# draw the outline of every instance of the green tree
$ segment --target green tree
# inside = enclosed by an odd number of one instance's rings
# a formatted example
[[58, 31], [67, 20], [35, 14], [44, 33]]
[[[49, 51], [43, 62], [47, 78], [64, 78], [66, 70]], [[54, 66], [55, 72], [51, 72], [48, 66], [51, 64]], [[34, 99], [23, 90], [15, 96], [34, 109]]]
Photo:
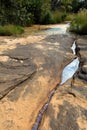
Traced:
[[61, 0], [61, 4], [65, 7], [65, 12], [66, 12], [72, 9], [72, 5], [71, 7], [72, 3], [72, 0]]
[[35, 23], [39, 23], [41, 14], [42, 14], [42, 9], [43, 11], [42, 7], [44, 2], [44, 0], [24, 0], [26, 1], [22, 0], [7, 0], [9, 1], [4, 0], [0, 0], [0, 24], [10, 23], [13, 24], [17, 24], [25, 26], [30, 24], [34, 21]]
[[61, 4], [61, 1], [59, 0], [51, 0], [51, 8], [54, 12]]

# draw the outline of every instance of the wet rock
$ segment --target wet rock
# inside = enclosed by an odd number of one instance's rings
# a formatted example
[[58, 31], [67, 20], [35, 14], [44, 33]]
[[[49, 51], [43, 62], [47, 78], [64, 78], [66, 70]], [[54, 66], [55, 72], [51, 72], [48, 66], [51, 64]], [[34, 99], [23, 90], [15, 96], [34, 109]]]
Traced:
[[[0, 60], [0, 111], [0, 130], [31, 130], [36, 120], [37, 116], [39, 112], [43, 106], [49, 99], [49, 95], [50, 91], [54, 88], [60, 83], [62, 70], [69, 62], [71, 62], [74, 57], [70, 48], [73, 42], [73, 38], [69, 36], [63, 35], [55, 35], [51, 36], [48, 36], [47, 38], [40, 41], [38, 43], [26, 44], [25, 45], [20, 43], [13, 45], [10, 46], [7, 42], [5, 47], [5, 44], [1, 49], [0, 57], [9, 57], [5, 60]], [[71, 105], [70, 107], [70, 112], [71, 110]], [[75, 123], [76, 127], [77, 129], [77, 123], [76, 125]]]

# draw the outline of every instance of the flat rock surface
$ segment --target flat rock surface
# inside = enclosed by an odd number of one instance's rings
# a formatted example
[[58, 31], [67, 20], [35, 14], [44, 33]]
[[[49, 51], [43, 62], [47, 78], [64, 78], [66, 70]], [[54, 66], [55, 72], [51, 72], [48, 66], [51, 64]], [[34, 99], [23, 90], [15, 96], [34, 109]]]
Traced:
[[41, 124], [39, 128], [39, 130], [87, 130], [87, 36], [81, 36], [83, 37], [78, 37], [76, 41], [77, 45], [78, 45], [78, 49], [80, 54], [78, 54], [80, 57], [80, 65], [79, 69], [72, 79], [68, 80], [64, 85], [58, 87], [52, 99], [49, 104], [48, 108], [43, 117]]
[[[42, 107], [46, 102], [48, 98], [50, 91], [54, 88], [60, 83], [61, 79], [61, 74], [64, 67], [70, 62], [74, 59], [74, 57], [72, 53], [71, 48], [74, 39], [69, 36], [65, 35], [51, 35], [53, 36], [49, 36], [45, 37], [42, 41], [42, 37], [39, 41], [37, 41], [31, 44], [28, 44], [28, 40], [24, 45], [21, 41], [15, 40], [18, 42], [12, 42], [16, 39], [12, 40], [12, 39], [7, 41], [5, 40], [1, 40], [0, 43], [0, 130], [31, 130], [34, 124], [39, 111], [40, 111]], [[52, 125], [44, 125], [46, 126], [40, 129], [42, 130], [42, 129], [47, 130], [51, 129], [56, 130], [57, 127], [51, 122], [56, 122], [54, 123], [58, 124], [56, 119], [54, 116], [55, 112], [54, 111], [53, 105], [48, 105], [52, 107], [50, 108], [49, 106], [48, 112], [48, 116], [50, 119], [50, 124]], [[69, 114], [73, 110], [74, 106], [72, 108], [72, 106], [68, 101], [64, 101], [64, 105], [63, 102], [59, 108], [60, 112], [61, 111], [60, 115], [59, 124], [60, 124], [62, 116], [62, 109], [66, 108], [65, 109], [65, 110], [70, 109]], [[76, 118], [78, 117], [76, 114], [72, 113], [73, 114], [70, 120], [74, 120], [73, 124], [76, 122], [73, 118], [74, 114]], [[49, 109], [52, 110], [50, 117], [49, 115]], [[65, 120], [64, 118], [63, 124], [66, 125]], [[69, 108], [67, 108], [67, 103], [69, 106]], [[67, 121], [69, 120], [67, 114]], [[78, 127], [76, 123], [76, 128]], [[61, 98], [61, 95], [60, 97], [57, 98]], [[44, 124], [46, 121], [45, 119]]]

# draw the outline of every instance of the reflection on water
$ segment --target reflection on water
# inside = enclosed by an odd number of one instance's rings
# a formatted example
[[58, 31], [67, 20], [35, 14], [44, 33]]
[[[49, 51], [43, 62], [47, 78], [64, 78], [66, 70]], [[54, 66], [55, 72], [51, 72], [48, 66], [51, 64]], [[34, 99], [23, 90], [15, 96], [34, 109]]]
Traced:
[[75, 40], [71, 48], [73, 52], [74, 56], [76, 54], [75, 49], [76, 51], [76, 47]]
[[77, 58], [75, 59], [69, 64], [64, 68], [62, 75], [62, 80], [60, 84], [61, 86], [63, 84], [69, 79], [73, 76], [78, 69], [79, 65], [79, 59]]
[[60, 28], [51, 28], [46, 31], [60, 31], [62, 29]]
[[52, 34], [65, 34], [66, 32], [66, 30], [61, 28], [53, 28], [46, 30], [45, 33]]
[[[63, 84], [69, 79], [73, 76], [78, 69], [79, 65], [79, 61], [78, 57], [75, 59], [69, 64], [65, 67], [62, 73], [62, 80], [60, 84], [61, 86]], [[76, 45], [75, 40], [71, 48], [73, 52], [74, 56], [76, 53]]]

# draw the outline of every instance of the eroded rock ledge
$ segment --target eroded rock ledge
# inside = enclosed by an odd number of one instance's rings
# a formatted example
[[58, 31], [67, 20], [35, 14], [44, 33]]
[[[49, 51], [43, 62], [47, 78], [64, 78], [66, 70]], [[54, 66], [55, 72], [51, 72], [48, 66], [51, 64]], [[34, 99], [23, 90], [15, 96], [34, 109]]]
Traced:
[[[27, 44], [23, 45], [20, 43], [15, 44], [15, 48], [11, 43], [11, 46], [7, 43], [3, 41], [5, 43], [0, 42], [0, 50], [1, 48], [0, 55], [0, 99], [0, 130], [32, 130], [32, 128], [39, 112], [48, 99], [50, 91], [54, 88], [60, 83], [61, 77], [61, 73], [64, 67], [75, 58], [74, 57], [70, 49], [74, 40], [72, 37], [64, 35], [55, 35], [53, 36], [49, 36], [42, 40], [37, 43]], [[82, 37], [78, 37], [76, 42], [78, 46], [78, 50], [80, 51], [80, 63], [81, 61], [80, 67], [78, 71], [74, 77], [66, 82], [62, 87], [58, 87], [52, 99], [49, 104], [48, 108], [43, 117], [42, 121], [40, 125], [39, 130], [87, 130], [87, 36]], [[8, 49], [2, 49], [6, 47]]]
[[3, 45], [1, 42], [0, 46], [1, 50], [0, 55], [0, 99], [1, 97], [0, 104], [0, 130], [31, 130], [35, 122], [37, 116], [43, 105], [47, 102], [50, 91], [58, 84], [60, 83], [61, 77], [61, 73], [64, 67], [70, 62], [74, 59], [74, 57], [70, 48], [74, 40], [72, 37], [64, 35], [52, 35], [54, 36], [49, 36], [42, 40], [37, 42], [37, 43], [28, 44], [14, 43], [15, 44], [10, 43], [10, 44], [5, 41]]
[[87, 130], [87, 36], [82, 36], [84, 37], [78, 37], [78, 39], [76, 41], [78, 47], [77, 51], [78, 49], [80, 52], [80, 54], [78, 54], [80, 57], [80, 67], [78, 71], [74, 76], [73, 78], [69, 80], [62, 86], [57, 88], [57, 90], [54, 95], [43, 118], [43, 119], [39, 128], [39, 130]]

